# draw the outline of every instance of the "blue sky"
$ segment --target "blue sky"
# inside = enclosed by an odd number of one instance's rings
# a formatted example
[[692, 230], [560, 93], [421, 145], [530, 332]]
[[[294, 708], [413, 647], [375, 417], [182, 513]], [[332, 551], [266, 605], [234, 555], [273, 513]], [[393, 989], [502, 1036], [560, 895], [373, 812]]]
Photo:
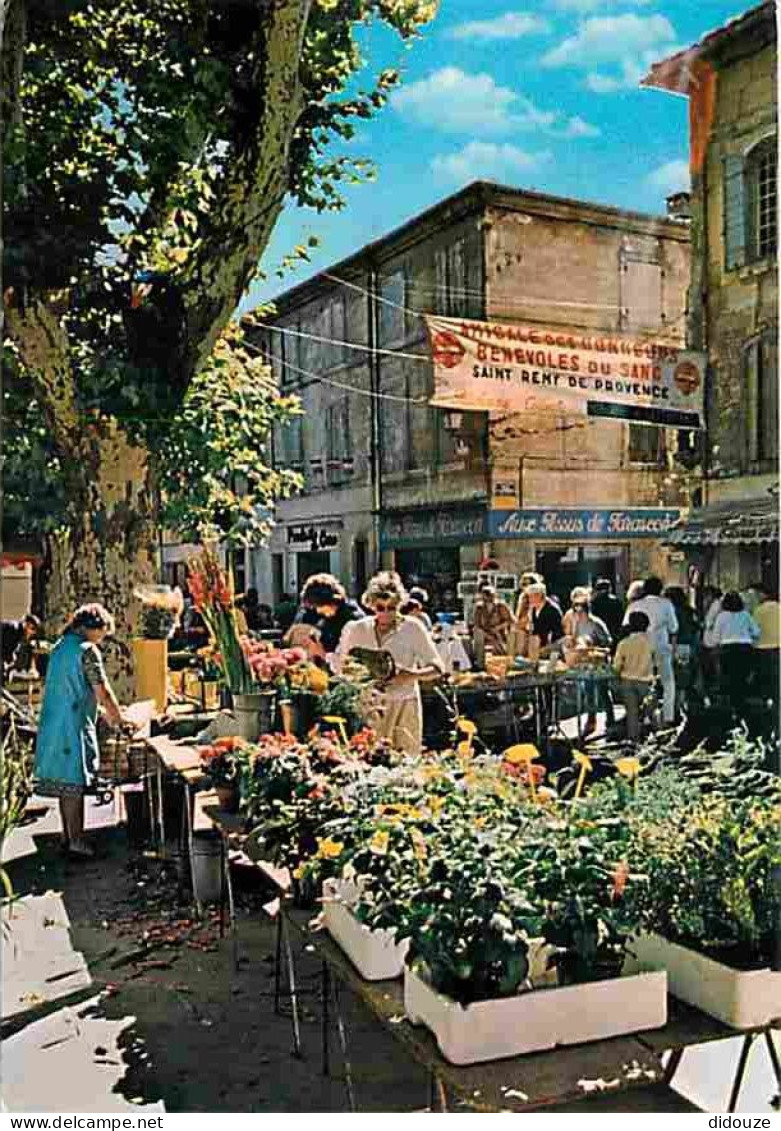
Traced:
[[[361, 124], [349, 151], [373, 160], [378, 170], [375, 182], [346, 189], [348, 207], [339, 215], [324, 215], [290, 206], [280, 219], [261, 265], [268, 278], [254, 285], [244, 308], [271, 297], [360, 248], [474, 179], [482, 179], [649, 212], [663, 212], [665, 195], [687, 185], [687, 100], [637, 86], [649, 63], [690, 44], [751, 5], [732, 0], [441, 0], [439, 15], [409, 48], [381, 27], [362, 35], [367, 62], [375, 71], [385, 66], [399, 66], [404, 80], [389, 104], [374, 121]], [[273, 273], [286, 254], [312, 234], [321, 240], [310, 261], [280, 279]]]

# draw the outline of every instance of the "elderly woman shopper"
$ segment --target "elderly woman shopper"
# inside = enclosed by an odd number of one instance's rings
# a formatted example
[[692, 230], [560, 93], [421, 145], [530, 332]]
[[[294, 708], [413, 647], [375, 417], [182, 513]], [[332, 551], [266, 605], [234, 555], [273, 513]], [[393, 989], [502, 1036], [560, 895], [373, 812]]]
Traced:
[[110, 613], [100, 604], [92, 603], [78, 608], [50, 656], [41, 708], [35, 755], [35, 791], [41, 795], [59, 798], [63, 829], [63, 845], [72, 856], [79, 858], [91, 857], [95, 850], [84, 840], [84, 794], [94, 784], [99, 764], [97, 729], [98, 707], [102, 709], [111, 726], [120, 727], [123, 721], [118, 703], [107, 678], [99, 646], [107, 634], [114, 632], [114, 622]]
[[442, 674], [444, 665], [430, 634], [418, 619], [401, 615], [400, 608], [408, 599], [401, 580], [395, 572], [382, 572], [372, 577], [361, 603], [372, 612], [369, 617], [345, 625], [336, 653], [338, 667], [355, 649], [386, 652], [393, 658], [395, 668], [394, 675], [377, 689], [370, 715], [367, 719], [380, 735], [390, 740], [396, 749], [415, 754], [422, 750], [423, 716], [419, 680]]

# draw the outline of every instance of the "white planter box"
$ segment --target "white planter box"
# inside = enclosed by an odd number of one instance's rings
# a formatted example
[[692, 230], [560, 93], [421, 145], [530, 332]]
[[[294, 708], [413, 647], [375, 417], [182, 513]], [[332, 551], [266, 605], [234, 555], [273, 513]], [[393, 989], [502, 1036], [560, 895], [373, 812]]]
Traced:
[[667, 970], [670, 994], [736, 1028], [760, 1027], [781, 1016], [781, 973], [767, 969], [744, 971], [731, 968], [693, 950], [654, 934], [648, 934], [633, 940], [628, 949], [642, 967], [661, 967]]
[[664, 970], [579, 985], [527, 991], [512, 997], [476, 1002], [465, 1007], [436, 991], [416, 973], [407, 966], [404, 985], [405, 1011], [412, 1024], [424, 1024], [433, 1032], [443, 1056], [454, 1065], [465, 1065], [514, 1056], [564, 1045], [569, 1045], [657, 1028], [665, 1025], [667, 1017], [667, 984]]
[[330, 880], [324, 882], [323, 893], [324, 924], [329, 933], [342, 948], [366, 981], [378, 981], [397, 978], [402, 974], [409, 941], [396, 943], [394, 930], [372, 930], [358, 921], [350, 909], [342, 900], [355, 891], [354, 885], [346, 885], [338, 881]]

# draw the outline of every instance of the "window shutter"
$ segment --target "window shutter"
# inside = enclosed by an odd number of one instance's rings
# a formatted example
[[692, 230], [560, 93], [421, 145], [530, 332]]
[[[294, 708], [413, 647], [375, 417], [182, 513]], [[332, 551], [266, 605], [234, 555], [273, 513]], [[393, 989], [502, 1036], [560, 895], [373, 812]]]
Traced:
[[733, 270], [744, 265], [746, 261], [746, 188], [742, 158], [738, 155], [731, 155], [724, 159], [723, 175], [724, 191], [724, 234], [725, 266], [726, 270]]

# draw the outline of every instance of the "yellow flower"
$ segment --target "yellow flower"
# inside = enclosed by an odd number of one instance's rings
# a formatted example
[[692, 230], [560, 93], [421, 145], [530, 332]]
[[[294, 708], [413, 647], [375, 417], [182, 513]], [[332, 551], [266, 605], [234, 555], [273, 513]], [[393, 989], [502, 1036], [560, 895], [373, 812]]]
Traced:
[[420, 830], [413, 827], [410, 831], [410, 835], [413, 845], [413, 849], [416, 860], [423, 862], [427, 855], [427, 846], [425, 838]]
[[377, 830], [369, 844], [369, 850], [378, 855], [383, 856], [387, 854], [389, 843], [389, 833], [384, 830]]
[[457, 728], [461, 733], [465, 734], [469, 737], [473, 737], [477, 732], [477, 727], [470, 719], [459, 718], [457, 722]]
[[456, 752], [459, 757], [470, 757], [472, 749], [470, 741], [463, 741], [457, 744]]
[[445, 805], [445, 799], [439, 796], [434, 795], [426, 796], [426, 804], [432, 814], [436, 815]]
[[573, 751], [573, 759], [579, 766], [584, 767], [587, 771], [591, 771], [593, 768], [590, 758], [585, 754], [579, 751]]
[[331, 838], [318, 839], [318, 857], [322, 858], [331, 859], [338, 857], [342, 853], [344, 846], [343, 842], [336, 841]]
[[519, 744], [510, 747], [503, 752], [502, 756], [503, 760], [508, 762], [513, 765], [517, 765], [531, 762], [540, 756], [538, 749], [532, 744]]
[[327, 691], [329, 684], [329, 679], [327, 673], [315, 665], [310, 663], [306, 670], [306, 679], [310, 690], [318, 694], [322, 694]]

